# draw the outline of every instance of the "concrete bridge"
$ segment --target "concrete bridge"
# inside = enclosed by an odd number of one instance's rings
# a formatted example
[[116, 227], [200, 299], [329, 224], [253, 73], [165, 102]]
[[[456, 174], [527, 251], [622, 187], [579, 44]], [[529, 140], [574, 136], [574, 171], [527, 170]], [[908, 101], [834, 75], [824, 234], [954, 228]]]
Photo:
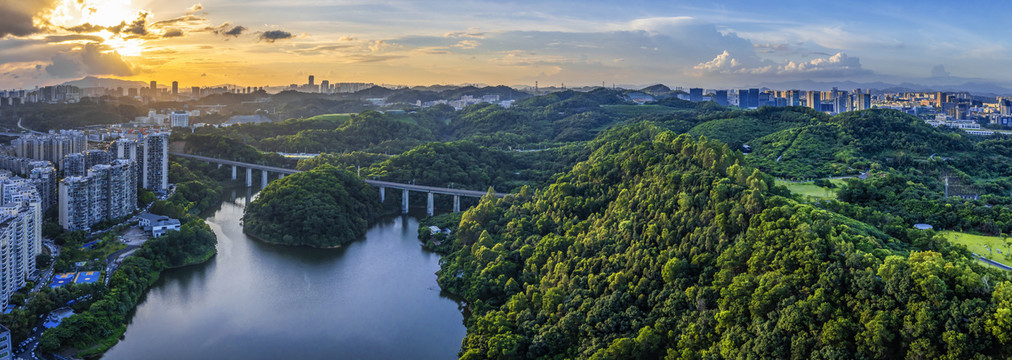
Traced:
[[[409, 191], [422, 192], [427, 194], [427, 216], [434, 216], [434, 194], [449, 195], [453, 197], [453, 212], [460, 212], [460, 197], [472, 197], [479, 198], [487, 194], [483, 191], [457, 189], [399, 183], [386, 181], [363, 179], [366, 183], [378, 188], [381, 202], [385, 201], [386, 188], [402, 190], [402, 212], [407, 214], [409, 207]], [[237, 168], [246, 168], [246, 186], [251, 187], [253, 183], [253, 170], [261, 171], [261, 187], [266, 187], [269, 181], [268, 173], [277, 173], [279, 179], [287, 175], [298, 173], [302, 171], [292, 169], [248, 163], [177, 152], [169, 152], [171, 155], [213, 163], [221, 165], [232, 166], [232, 180], [237, 180]], [[507, 193], [495, 193], [496, 198], [506, 197]]]

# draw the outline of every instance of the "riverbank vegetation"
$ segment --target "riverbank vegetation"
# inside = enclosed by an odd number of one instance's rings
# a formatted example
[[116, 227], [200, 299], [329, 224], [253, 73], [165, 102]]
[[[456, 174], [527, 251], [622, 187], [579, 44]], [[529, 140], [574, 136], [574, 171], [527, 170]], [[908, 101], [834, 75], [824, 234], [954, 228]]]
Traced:
[[217, 239], [214, 233], [199, 214], [215, 203], [193, 199], [220, 199], [222, 186], [202, 172], [182, 171], [180, 164], [174, 162], [170, 165], [177, 172], [171, 173], [177, 185], [176, 193], [167, 200], [157, 200], [151, 207], [151, 212], [178, 218], [182, 224], [179, 231], [170, 231], [164, 236], [147, 241], [131, 256], [127, 257], [109, 279], [107, 290], [93, 297], [94, 302], [63, 321], [59, 326], [46, 331], [39, 341], [39, 351], [45, 353], [61, 351], [80, 357], [97, 357], [117, 343], [124, 332], [132, 311], [146, 292], [165, 270], [205, 262], [215, 255]]
[[243, 218], [244, 230], [259, 239], [273, 244], [319, 247], [336, 247], [362, 237], [380, 213], [380, 207], [376, 190], [348, 171], [325, 164], [311, 170], [299, 173], [272, 182], [262, 190], [256, 200], [246, 206]]

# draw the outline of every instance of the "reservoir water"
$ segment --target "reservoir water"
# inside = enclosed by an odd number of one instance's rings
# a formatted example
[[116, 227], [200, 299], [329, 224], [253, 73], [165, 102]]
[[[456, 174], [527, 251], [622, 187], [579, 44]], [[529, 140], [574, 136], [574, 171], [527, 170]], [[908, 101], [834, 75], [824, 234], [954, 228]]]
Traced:
[[208, 263], [165, 272], [138, 306], [122, 341], [105, 354], [106, 359], [454, 359], [466, 332], [458, 303], [440, 294], [434, 272], [438, 270], [438, 255], [422, 249], [417, 238], [418, 221], [412, 216], [391, 217], [381, 221], [370, 229], [364, 239], [338, 249], [314, 249], [275, 246], [252, 240], [242, 233], [240, 219], [249, 196], [226, 200], [208, 221], [218, 237], [218, 254]]

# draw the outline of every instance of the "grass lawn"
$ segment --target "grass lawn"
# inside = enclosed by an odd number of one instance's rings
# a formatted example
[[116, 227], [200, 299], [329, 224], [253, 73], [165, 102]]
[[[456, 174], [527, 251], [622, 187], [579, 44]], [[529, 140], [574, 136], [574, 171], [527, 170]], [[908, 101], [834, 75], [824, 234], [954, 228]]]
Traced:
[[[1008, 253], [1009, 248], [1004, 245], [1000, 237], [992, 236], [985, 236], [959, 232], [943, 231], [942, 234], [951, 242], [964, 245], [971, 251], [977, 254], [985, 257], [991, 260], [1007, 265], [1012, 266], [1012, 261], [1006, 259], [1003, 253]], [[988, 250], [989, 246], [994, 252]]]
[[792, 193], [800, 195], [803, 197], [809, 197], [822, 200], [827, 200], [836, 199], [836, 189], [837, 189], [844, 184], [844, 180], [838, 179], [833, 179], [829, 181], [838, 187], [833, 189], [828, 189], [814, 185], [814, 182], [806, 182], [800, 183], [792, 182], [788, 182], [777, 180], [775, 184], [786, 186]]

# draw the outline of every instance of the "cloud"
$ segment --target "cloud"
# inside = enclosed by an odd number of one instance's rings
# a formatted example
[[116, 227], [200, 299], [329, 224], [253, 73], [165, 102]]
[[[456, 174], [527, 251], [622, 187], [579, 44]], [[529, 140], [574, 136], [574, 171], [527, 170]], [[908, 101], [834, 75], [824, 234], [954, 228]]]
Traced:
[[754, 43], [753, 46], [758, 52], [763, 53], [786, 52], [793, 52], [792, 48], [787, 44], [775, 44], [767, 42], [766, 44]]
[[192, 6], [186, 10], [187, 15], [192, 15], [197, 13], [203, 11], [204, 7], [199, 3], [197, 3]]
[[215, 27], [207, 27], [203, 30], [212, 32], [215, 34], [227, 37], [237, 37], [243, 34], [248, 30], [246, 27], [238, 25], [233, 25], [228, 22], [227, 22]]
[[56, 4], [56, 0], [0, 0], [0, 38], [10, 35], [17, 36], [24, 36], [40, 32], [42, 29], [35, 24], [43, 22], [40, 19], [45, 12], [52, 10]]
[[451, 32], [444, 35], [444, 37], [449, 38], [469, 38], [482, 39], [486, 37], [486, 33], [482, 32], [477, 28], [471, 28], [466, 31], [456, 32]]
[[709, 61], [702, 62], [694, 66], [688, 74], [699, 77], [711, 75], [765, 75], [769, 74], [782, 75], [803, 75], [811, 77], [839, 77], [863, 75], [871, 74], [863, 68], [859, 58], [849, 56], [841, 52], [828, 57], [821, 57], [806, 61], [787, 61], [777, 64], [767, 60], [757, 66], [746, 66], [732, 56], [730, 52], [726, 50]]
[[85, 23], [71, 27], [64, 27], [63, 29], [71, 32], [80, 33], [91, 33], [100, 31], [108, 29], [107, 27], [96, 25], [89, 23]]
[[328, 45], [320, 45], [309, 48], [299, 49], [292, 51], [301, 55], [315, 55], [323, 53], [333, 52], [338, 50], [352, 48], [354, 45], [336, 44], [332, 44]]
[[940, 64], [935, 66], [934, 66], [931, 71], [931, 76], [934, 77], [948, 77], [950, 76], [950, 72], [946, 71], [944, 65]]
[[45, 67], [46, 72], [51, 76], [58, 78], [68, 78], [86, 75], [101, 75], [124, 76], [136, 75], [140, 70], [127, 62], [117, 53], [113, 51], [104, 52], [103, 46], [96, 43], [87, 43], [82, 49], [59, 53], [53, 56], [51, 64]]
[[179, 29], [170, 29], [165, 31], [162, 35], [163, 38], [167, 38], [180, 37], [184, 35], [183, 31]]
[[454, 47], [462, 49], [473, 49], [481, 45], [481, 43], [475, 40], [463, 40], [452, 46]]
[[342, 36], [340, 39], [339, 37], [339, 41], [344, 41], [348, 42], [357, 40], [357, 38], [352, 36]]
[[52, 43], [73, 42], [78, 41], [101, 42], [106, 40], [100, 36], [92, 35], [70, 34], [72, 35], [50, 35], [45, 37], [45, 41], [48, 43]]
[[126, 25], [126, 26], [122, 31], [125, 33], [132, 34], [140, 36], [145, 36], [149, 33], [146, 27], [147, 19], [150, 15], [150, 13], [144, 11], [138, 12], [138, 18], [132, 22]]
[[264, 41], [270, 43], [280, 40], [289, 39], [293, 37], [292, 33], [280, 30], [271, 30], [260, 33], [258, 37], [258, 41]]

